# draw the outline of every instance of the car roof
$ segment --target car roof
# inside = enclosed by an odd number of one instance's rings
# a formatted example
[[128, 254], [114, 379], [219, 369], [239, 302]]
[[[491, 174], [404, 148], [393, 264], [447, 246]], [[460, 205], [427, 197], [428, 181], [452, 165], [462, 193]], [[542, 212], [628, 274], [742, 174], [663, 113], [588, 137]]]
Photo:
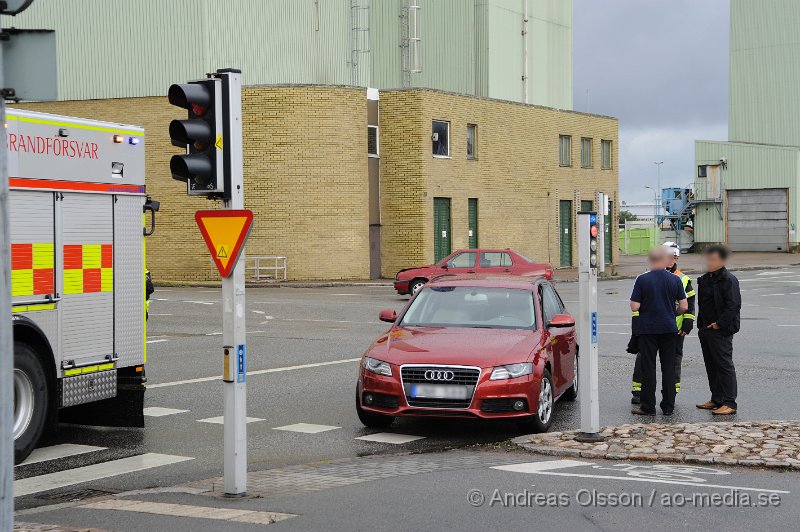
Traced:
[[544, 276], [520, 276], [486, 275], [446, 274], [442, 274], [432, 278], [427, 285], [462, 287], [482, 287], [505, 288], [521, 289], [530, 290], [540, 282], [547, 282]]

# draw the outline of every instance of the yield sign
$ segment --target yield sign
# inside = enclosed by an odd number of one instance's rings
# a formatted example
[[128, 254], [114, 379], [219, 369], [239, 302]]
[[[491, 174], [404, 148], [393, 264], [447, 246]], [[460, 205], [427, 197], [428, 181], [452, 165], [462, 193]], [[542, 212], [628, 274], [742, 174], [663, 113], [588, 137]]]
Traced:
[[222, 277], [229, 277], [240, 256], [252, 226], [253, 214], [251, 210], [203, 210], [196, 212], [195, 218], [202, 235], [211, 253], [212, 258]]

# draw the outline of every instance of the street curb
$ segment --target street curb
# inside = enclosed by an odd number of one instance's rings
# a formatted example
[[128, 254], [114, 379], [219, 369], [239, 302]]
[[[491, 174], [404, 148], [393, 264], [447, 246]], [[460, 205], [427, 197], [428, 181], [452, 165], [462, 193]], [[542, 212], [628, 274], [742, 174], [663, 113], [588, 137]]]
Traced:
[[628, 452], [616, 452], [575, 449], [531, 443], [530, 439], [541, 435], [532, 434], [511, 439], [510, 442], [527, 451], [537, 454], [551, 456], [616, 460], [636, 460], [645, 461], [724, 465], [752, 467], [764, 467], [800, 471], [800, 463], [792, 463], [780, 460], [760, 459], [739, 459], [714, 455], [706, 455], [690, 454], [678, 452], [666, 454]]

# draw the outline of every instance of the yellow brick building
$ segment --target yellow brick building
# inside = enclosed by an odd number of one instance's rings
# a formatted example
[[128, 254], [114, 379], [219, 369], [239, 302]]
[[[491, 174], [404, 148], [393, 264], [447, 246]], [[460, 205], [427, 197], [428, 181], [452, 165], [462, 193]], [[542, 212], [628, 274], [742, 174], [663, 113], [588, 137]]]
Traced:
[[[569, 200], [572, 219], [583, 201], [596, 201], [597, 192], [609, 193], [615, 206], [618, 192], [617, 148], [617, 121], [611, 118], [422, 89], [390, 91], [370, 91], [357, 87], [306, 85], [247, 86], [243, 92], [245, 204], [255, 212], [254, 226], [247, 245], [247, 255], [286, 255], [289, 279], [358, 279], [393, 275], [400, 268], [434, 261], [433, 198], [450, 198], [452, 220], [451, 249], [468, 246], [467, 198], [478, 199], [478, 243], [485, 247], [511, 247], [535, 259], [560, 264], [561, 207]], [[156, 234], [147, 240], [148, 264], [156, 280], [205, 281], [218, 279], [193, 218], [194, 211], [214, 205], [206, 200], [186, 197], [184, 184], [170, 178], [169, 158], [180, 151], [169, 144], [168, 123], [182, 114], [167, 103], [166, 97], [135, 98], [26, 103], [18, 107], [44, 112], [141, 125], [145, 128], [147, 193], [161, 202]], [[432, 120], [449, 123], [449, 156], [432, 156], [432, 124]], [[571, 136], [570, 166], [559, 165], [559, 135]], [[475, 159], [466, 158], [467, 124], [476, 126]], [[591, 139], [592, 165], [582, 168], [580, 154], [582, 138]], [[601, 140], [609, 142], [610, 169], [602, 168]], [[377, 144], [368, 146], [368, 124], [376, 125]], [[378, 151], [368, 158], [368, 150]]]

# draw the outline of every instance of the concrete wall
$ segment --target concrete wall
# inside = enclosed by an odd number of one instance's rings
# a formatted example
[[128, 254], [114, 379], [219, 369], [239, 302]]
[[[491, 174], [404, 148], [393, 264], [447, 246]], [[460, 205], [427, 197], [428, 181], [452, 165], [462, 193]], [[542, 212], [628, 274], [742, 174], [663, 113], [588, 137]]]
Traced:
[[[596, 201], [597, 192], [606, 192], [618, 204], [618, 168], [617, 161], [618, 121], [612, 118], [487, 99], [461, 96], [432, 90], [381, 91], [381, 163], [383, 274], [390, 277], [400, 268], [433, 262], [433, 197], [450, 197], [452, 213], [452, 250], [468, 247], [467, 198], [479, 199], [479, 245], [483, 247], [511, 247], [534, 259], [559, 264], [559, 200], [571, 200], [576, 212], [582, 199]], [[431, 123], [433, 119], [450, 121], [450, 159], [433, 157], [431, 153]], [[572, 135], [572, 167], [558, 165], [559, 134]], [[593, 168], [581, 168], [579, 150], [581, 137], [593, 138]], [[466, 124], [477, 124], [477, 160], [468, 160], [466, 156]], [[600, 139], [612, 140], [612, 170], [600, 169]], [[614, 234], [614, 260], [617, 256], [616, 234]], [[577, 261], [577, 251], [573, 245], [573, 259]]]
[[[291, 279], [336, 279], [369, 278], [368, 205], [366, 127], [366, 90], [357, 88], [296, 86], [292, 87], [249, 87], [243, 91], [244, 168], [246, 189], [245, 204], [255, 212], [254, 226], [245, 251], [250, 255], [283, 255], [288, 257], [288, 274]], [[192, 216], [197, 209], [214, 208], [215, 203], [201, 198], [187, 198], [185, 185], [172, 179], [169, 172], [169, 158], [180, 150], [171, 146], [168, 136], [168, 121], [181, 117], [180, 110], [168, 104], [165, 97], [73, 101], [20, 104], [21, 108], [80, 117], [141, 125], [145, 127], [146, 179], [148, 194], [161, 201], [157, 232], [147, 240], [148, 264], [156, 280], [206, 281], [219, 279]]]

